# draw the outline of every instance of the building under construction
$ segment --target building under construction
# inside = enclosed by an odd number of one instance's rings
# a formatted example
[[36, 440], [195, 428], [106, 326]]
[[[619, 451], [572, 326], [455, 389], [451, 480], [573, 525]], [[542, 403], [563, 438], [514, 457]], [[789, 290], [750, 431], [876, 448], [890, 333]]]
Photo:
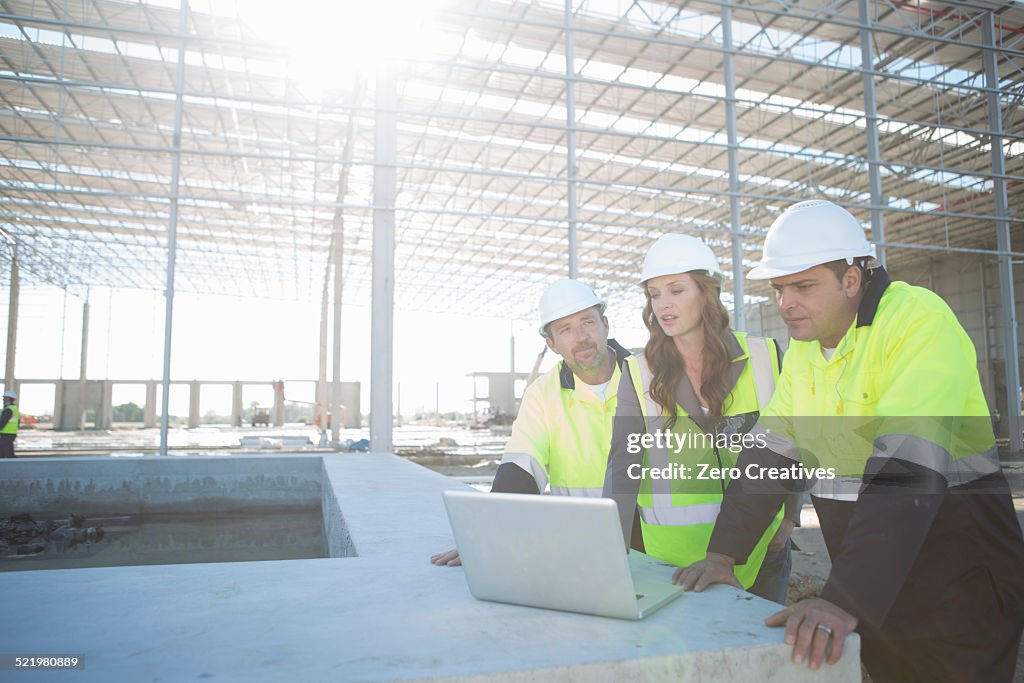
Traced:
[[[929, 287], [949, 303], [976, 346], [979, 373], [1003, 454], [1022, 451], [1021, 264], [1024, 239], [1024, 4], [1013, 0], [455, 0], [259, 3], [246, 0], [0, 0], [0, 283], [7, 302], [5, 388], [52, 391], [55, 432], [112, 426], [112, 385], [130, 383], [146, 397], [137, 421], [160, 429], [159, 450], [168, 452], [171, 394], [188, 395], [188, 427], [200, 425], [200, 390], [222, 392], [234, 425], [282, 424], [293, 386], [332, 449], [368, 414], [370, 456], [312, 452], [220, 458], [29, 458], [3, 462], [0, 515], [77, 504], [90, 517], [188, 509], [212, 515], [288, 504], [312, 513], [325, 535], [291, 562], [244, 562], [236, 556], [229, 576], [201, 552], [216, 540], [187, 548], [196, 564], [72, 572], [54, 592], [49, 572], [11, 571], [11, 650], [83, 652], [92, 681], [242, 676], [248, 680], [408, 679], [431, 675], [478, 681], [500, 672], [607, 681], [663, 673], [668, 680], [790, 680], [788, 652], [765, 627], [725, 631], [709, 614], [749, 620], [759, 607], [714, 592], [686, 597], [684, 646], [654, 619], [632, 631], [563, 614], [534, 622], [513, 612], [494, 619], [455, 582], [425, 591], [427, 554], [452, 543], [439, 492], [453, 483], [394, 459], [394, 417], [401, 414], [394, 349], [421, 340], [396, 335], [396, 319], [411, 312], [530, 320], [529, 349], [536, 348], [536, 295], [553, 279], [568, 276], [590, 283], [608, 300], [610, 318], [636, 321], [642, 298], [636, 285], [645, 252], [660, 235], [677, 231], [704, 239], [725, 269], [724, 299], [737, 329], [786, 339], [768, 282], [746, 280], [774, 219], [798, 200], [828, 198], [856, 216], [893, 278]], [[216, 295], [313, 307], [318, 319], [293, 335], [315, 340], [315, 376], [287, 377], [271, 362], [233, 379], [174, 375], [176, 300]], [[91, 290], [142, 292], [156, 302], [149, 366], [136, 377], [95, 376], [86, 372]], [[25, 329], [40, 322], [24, 301], [35, 291], [59, 292], [81, 321], [80, 338], [60, 327], [60, 363], [41, 374], [23, 370]], [[491, 381], [490, 405], [510, 414], [525, 383], [513, 333], [512, 367], [473, 367], [463, 373]], [[260, 521], [274, 548], [289, 546], [301, 532]], [[832, 680], [861, 680], [856, 655], [829, 671]], [[406, 618], [411, 609], [437, 615], [451, 598], [457, 611], [430, 625]], [[526, 665], [493, 648], [503, 637], [522, 644]], [[344, 340], [365, 336], [366, 358], [343, 355]], [[80, 347], [81, 367], [65, 376], [64, 358]], [[343, 325], [351, 309], [366, 309], [367, 325]], [[351, 369], [368, 367], [366, 400]], [[80, 597], [72, 611], [60, 602], [65, 589]], [[100, 444], [111, 455], [123, 434]], [[562, 642], [558, 653], [535, 644]]]

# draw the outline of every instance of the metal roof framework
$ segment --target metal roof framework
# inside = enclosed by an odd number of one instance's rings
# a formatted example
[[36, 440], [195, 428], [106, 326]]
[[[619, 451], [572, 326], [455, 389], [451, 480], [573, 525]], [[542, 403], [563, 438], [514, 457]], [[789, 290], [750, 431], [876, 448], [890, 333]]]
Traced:
[[[397, 84], [394, 104], [382, 112], [375, 94], [379, 63], [338, 65], [351, 76], [312, 83], [290, 47], [253, 28], [244, 2], [212, 0], [0, 0], [0, 225], [17, 242], [21, 281], [75, 290], [96, 285], [164, 290], [173, 223], [176, 290], [315, 300], [328, 291], [330, 261], [340, 259], [345, 301], [367, 301], [371, 292], [376, 124], [383, 113], [395, 118], [395, 303], [400, 308], [530, 315], [540, 285], [570, 271], [613, 297], [633, 286], [644, 250], [662, 232], [683, 230], [704, 237], [736, 275], [757, 259], [766, 228], [788, 204], [822, 196], [850, 208], [896, 269], [947, 252], [983, 253], [1004, 262], [1003, 287], [1013, 289], [1010, 259], [1024, 257], [1024, 113], [1024, 3], [1007, 1], [783, 0], [484, 0], [436, 2], [423, 29], [434, 37], [429, 52], [385, 56]], [[766, 296], [764, 284], [747, 283], [745, 296]], [[312, 25], [325, 19], [313, 12], [304, 18]]]

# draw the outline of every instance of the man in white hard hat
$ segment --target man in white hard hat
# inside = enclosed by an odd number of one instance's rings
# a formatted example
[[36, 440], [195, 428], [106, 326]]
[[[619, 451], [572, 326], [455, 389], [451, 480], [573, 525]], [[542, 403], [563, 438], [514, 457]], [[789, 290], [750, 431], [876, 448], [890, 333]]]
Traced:
[[[620, 363], [630, 352], [609, 337], [609, 322], [604, 314], [605, 304], [590, 287], [575, 279], [561, 279], [548, 286], [541, 296], [539, 332], [550, 349], [562, 357], [562, 361], [527, 387], [492, 487], [493, 492], [542, 493], [549, 488], [552, 495], [600, 497], [602, 493], [620, 376]], [[431, 563], [458, 567], [460, 563], [456, 549], [432, 556]], [[634, 535], [639, 548], [641, 535], [638, 530]]]
[[8, 389], [3, 392], [3, 409], [0, 413], [0, 458], [15, 458], [14, 443], [17, 436], [20, 418], [20, 412], [16, 405], [17, 395], [14, 390]]
[[765, 240], [763, 259], [748, 277], [770, 280], [792, 339], [773, 400], [758, 422], [768, 447], [747, 449], [736, 462], [740, 473], [727, 490], [705, 558], [682, 573], [683, 588], [701, 590], [714, 583], [735, 583], [731, 564], [743, 561], [774, 514], [783, 493], [770, 474], [786, 471], [808, 483], [833, 564], [820, 598], [804, 600], [767, 618], [768, 626], [785, 626], [785, 643], [793, 645], [793, 661], [815, 668], [840, 659], [846, 634], [856, 629], [861, 636], [861, 658], [873, 681], [1012, 681], [1024, 618], [1024, 544], [997, 453], [971, 341], [946, 303], [930, 290], [891, 280], [883, 267], [870, 268], [874, 250], [854, 216], [829, 201], [809, 201], [792, 206], [773, 223]]

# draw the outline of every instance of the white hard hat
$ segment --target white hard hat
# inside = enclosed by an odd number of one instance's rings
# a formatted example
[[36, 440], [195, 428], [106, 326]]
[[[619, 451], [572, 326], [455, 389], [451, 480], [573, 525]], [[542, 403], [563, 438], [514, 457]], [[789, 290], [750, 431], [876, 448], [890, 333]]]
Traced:
[[821, 200], [799, 202], [790, 207], [773, 222], [765, 238], [762, 261], [746, 275], [751, 280], [763, 280], [795, 274], [816, 266], [844, 258], [851, 266], [856, 257], [876, 257], [875, 246], [867, 241], [864, 230], [858, 221], [846, 210], [832, 202]]
[[547, 287], [541, 296], [539, 304], [540, 322], [539, 332], [542, 336], [546, 336], [546, 328], [551, 322], [594, 306], [599, 307], [602, 315], [605, 309], [605, 304], [590, 287], [577, 280], [567, 278], [558, 280]]
[[17, 395], [15, 391], [13, 390], [5, 390], [3, 393], [3, 398], [9, 398], [15, 400], [17, 399]]
[[650, 279], [665, 275], [696, 271], [706, 271], [721, 283], [724, 278], [717, 258], [711, 249], [702, 241], [691, 236], [675, 233], [662, 235], [649, 249], [644, 259], [640, 283], [641, 287]]

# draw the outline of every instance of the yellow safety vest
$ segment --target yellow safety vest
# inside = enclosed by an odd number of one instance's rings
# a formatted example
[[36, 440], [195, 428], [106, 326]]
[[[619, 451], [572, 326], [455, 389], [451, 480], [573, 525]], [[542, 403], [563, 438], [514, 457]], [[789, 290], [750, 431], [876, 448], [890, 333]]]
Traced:
[[810, 493], [835, 500], [857, 501], [869, 457], [894, 456], [931, 469], [945, 478], [950, 486], [962, 485], [1000, 470], [988, 409], [977, 372], [975, 347], [947, 304], [932, 291], [893, 281], [885, 290], [870, 320], [855, 319], [828, 360], [823, 356], [819, 342], [792, 341], [774, 400], [762, 416], [762, 427], [768, 431], [771, 449], [809, 467], [834, 468], [835, 477], [819, 479]]
[[[671, 478], [643, 478], [637, 500], [640, 511], [644, 546], [648, 554], [678, 566], [687, 566], [704, 558], [730, 475], [738, 454], [727, 448], [715, 448], [715, 442], [677, 404], [678, 417], [671, 433], [681, 439], [682, 447], [677, 450], [678, 442], [670, 447], [653, 447], [645, 449], [644, 466], [668, 472]], [[733, 332], [743, 352], [734, 362], [748, 360], [723, 407], [724, 417], [750, 414], [751, 427], [756, 416], [770, 401], [780, 369], [774, 340]], [[652, 375], [644, 357], [640, 355], [627, 358], [626, 363], [649, 435], [664, 428], [664, 413], [649, 392]], [[738, 580], [747, 589], [754, 583], [770, 542], [784, 517], [781, 509], [744, 565], [735, 565], [734, 570]]]
[[16, 405], [14, 403], [4, 407], [11, 410], [12, 414], [10, 419], [4, 427], [0, 429], [0, 433], [7, 434], [17, 434], [20, 420], [20, 413]]
[[621, 374], [618, 361], [629, 353], [610, 339], [609, 346], [616, 355], [615, 366], [603, 399], [587, 386], [577, 382], [563, 361], [530, 384], [525, 391], [501, 463], [512, 462], [533, 475], [539, 492], [544, 492], [549, 484], [551, 494], [591, 497], [600, 497], [602, 493]]

